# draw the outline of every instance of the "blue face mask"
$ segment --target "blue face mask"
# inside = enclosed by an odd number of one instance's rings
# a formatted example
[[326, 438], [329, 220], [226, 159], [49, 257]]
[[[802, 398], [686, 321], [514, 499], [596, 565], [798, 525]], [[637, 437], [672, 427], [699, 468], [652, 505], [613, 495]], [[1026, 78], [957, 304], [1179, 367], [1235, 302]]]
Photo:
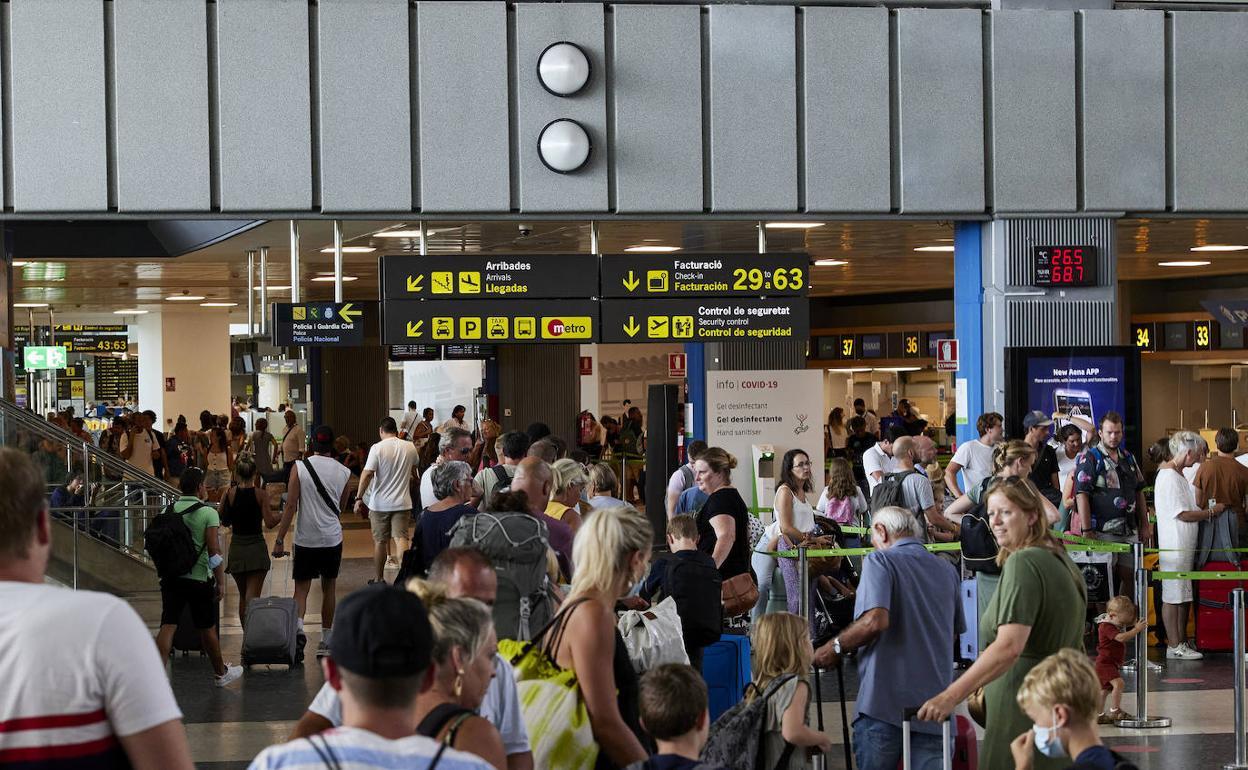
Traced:
[[1056, 711], [1053, 710], [1053, 726], [1047, 727], [1033, 724], [1033, 728], [1035, 747], [1043, 756], [1050, 758], [1061, 758], [1066, 756], [1066, 752], [1057, 734], [1058, 728]]

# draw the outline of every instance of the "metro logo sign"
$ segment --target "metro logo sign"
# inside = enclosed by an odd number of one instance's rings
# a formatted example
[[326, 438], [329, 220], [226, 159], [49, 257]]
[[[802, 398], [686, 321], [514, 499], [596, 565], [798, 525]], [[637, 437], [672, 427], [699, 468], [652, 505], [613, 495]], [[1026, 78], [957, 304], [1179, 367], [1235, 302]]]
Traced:
[[542, 339], [593, 339], [593, 319], [588, 316], [575, 316], [573, 317], [545, 317], [541, 318], [542, 326]]

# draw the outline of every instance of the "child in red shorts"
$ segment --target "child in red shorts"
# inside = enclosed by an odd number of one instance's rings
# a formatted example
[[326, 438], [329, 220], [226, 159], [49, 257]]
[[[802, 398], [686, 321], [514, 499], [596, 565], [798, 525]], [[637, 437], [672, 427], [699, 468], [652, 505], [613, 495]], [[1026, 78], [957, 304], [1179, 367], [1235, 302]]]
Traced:
[[[1107, 613], [1097, 618], [1098, 628], [1098, 656], [1095, 662], [1095, 668], [1102, 690], [1102, 705], [1098, 720], [1098, 724], [1112, 724], [1119, 720], [1133, 718], [1121, 710], [1122, 695], [1125, 683], [1119, 672], [1125, 657], [1125, 644], [1146, 629], [1146, 620], [1136, 620], [1136, 609], [1132, 601], [1126, 596], [1115, 596], [1108, 602]], [[1111, 708], [1105, 709], [1107, 698]]]

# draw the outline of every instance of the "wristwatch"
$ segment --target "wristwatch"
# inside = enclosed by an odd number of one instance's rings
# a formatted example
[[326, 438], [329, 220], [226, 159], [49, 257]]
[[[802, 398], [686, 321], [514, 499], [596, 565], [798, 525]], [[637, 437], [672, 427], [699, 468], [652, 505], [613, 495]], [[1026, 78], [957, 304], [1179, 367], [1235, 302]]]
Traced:
[[843, 652], [840, 641], [839, 636], [833, 639], [832, 645], [834, 652], [838, 655], [842, 655]]

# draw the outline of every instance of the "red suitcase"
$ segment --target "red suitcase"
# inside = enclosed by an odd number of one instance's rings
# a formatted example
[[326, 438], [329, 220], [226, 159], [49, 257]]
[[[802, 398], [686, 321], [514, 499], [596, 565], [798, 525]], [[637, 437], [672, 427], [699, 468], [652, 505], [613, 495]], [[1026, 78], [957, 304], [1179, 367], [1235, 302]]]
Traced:
[[[1248, 588], [1248, 584], [1241, 580], [1200, 580], [1192, 582], [1196, 606], [1196, 648], [1203, 652], [1227, 652], [1233, 649], [1233, 627], [1230, 594], [1234, 588]], [[1209, 562], [1199, 571], [1206, 572], [1234, 572], [1240, 569], [1229, 562]]]

